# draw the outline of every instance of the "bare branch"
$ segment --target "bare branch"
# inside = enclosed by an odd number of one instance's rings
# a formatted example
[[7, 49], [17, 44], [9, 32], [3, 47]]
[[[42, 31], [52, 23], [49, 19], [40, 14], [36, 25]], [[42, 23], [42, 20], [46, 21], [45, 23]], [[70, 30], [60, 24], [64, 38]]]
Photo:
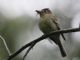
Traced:
[[58, 34], [67, 33], [76, 32], [80, 31], [80, 28], [74, 28], [72, 29], [66, 29], [55, 31], [48, 33], [50, 34], [43, 35], [40, 37], [34, 40], [27, 44], [26, 44], [23, 46], [17, 51], [11, 55], [9, 57], [7, 60], [10, 60], [16, 56], [25, 49], [33, 44], [33, 43], [37, 43], [48, 37], [52, 36], [54, 34]]
[[25, 58], [33, 47], [37, 44], [35, 43], [33, 43], [29, 48], [23, 57], [23, 60], [25, 60]]
[[7, 52], [8, 52], [9, 56], [11, 55], [10, 51], [4, 38], [0, 35], [0, 39], [2, 40]]

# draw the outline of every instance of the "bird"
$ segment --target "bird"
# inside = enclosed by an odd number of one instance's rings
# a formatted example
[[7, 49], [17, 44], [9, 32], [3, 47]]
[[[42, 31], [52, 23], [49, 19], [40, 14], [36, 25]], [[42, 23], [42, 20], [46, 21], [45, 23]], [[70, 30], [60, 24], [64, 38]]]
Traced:
[[[59, 25], [60, 27], [57, 17], [56, 18], [55, 14], [53, 14], [51, 10], [48, 8], [43, 8], [45, 9], [37, 10], [36, 11], [39, 16], [40, 16], [39, 25], [40, 30], [45, 34], [47, 34], [53, 31], [61, 30], [60, 29]], [[60, 40], [60, 34], [62, 36], [65, 41], [65, 38], [63, 34], [63, 33], [59, 34], [55, 34], [49, 37], [50, 40], [52, 41], [59, 47], [62, 57], [66, 57], [67, 55], [64, 49]]]

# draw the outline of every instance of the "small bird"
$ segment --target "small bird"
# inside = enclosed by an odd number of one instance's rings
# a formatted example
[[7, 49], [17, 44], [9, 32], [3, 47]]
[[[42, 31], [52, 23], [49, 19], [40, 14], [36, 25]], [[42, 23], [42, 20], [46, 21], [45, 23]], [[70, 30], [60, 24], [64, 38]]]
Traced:
[[[53, 31], [55, 31], [60, 30], [60, 29], [57, 17], [55, 17], [55, 14], [54, 16], [49, 8], [45, 8], [41, 10], [36, 10], [36, 12], [40, 15], [40, 19], [39, 26], [40, 30], [45, 34], [47, 34]], [[66, 54], [65, 50], [64, 50], [59, 37], [60, 37], [60, 35], [62, 36], [65, 41], [65, 38], [63, 34], [55, 34], [55, 35], [50, 36], [49, 39], [53, 41], [57, 46], [58, 44], [58, 46], [60, 49], [62, 57], [65, 57], [66, 55]]]

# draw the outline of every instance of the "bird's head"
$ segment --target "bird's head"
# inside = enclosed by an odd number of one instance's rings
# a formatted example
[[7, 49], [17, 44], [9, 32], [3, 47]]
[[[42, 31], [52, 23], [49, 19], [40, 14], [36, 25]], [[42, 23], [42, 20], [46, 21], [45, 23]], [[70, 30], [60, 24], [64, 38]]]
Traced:
[[41, 16], [44, 16], [46, 14], [52, 14], [51, 10], [49, 8], [45, 8], [41, 10], [40, 11], [38, 10], [35, 11]]

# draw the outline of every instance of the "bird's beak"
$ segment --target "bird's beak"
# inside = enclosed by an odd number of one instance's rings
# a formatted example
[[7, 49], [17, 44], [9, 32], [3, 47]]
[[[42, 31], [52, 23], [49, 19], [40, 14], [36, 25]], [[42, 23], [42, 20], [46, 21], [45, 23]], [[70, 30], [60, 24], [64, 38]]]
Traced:
[[41, 14], [41, 11], [37, 10], [35, 11], [39, 14]]

